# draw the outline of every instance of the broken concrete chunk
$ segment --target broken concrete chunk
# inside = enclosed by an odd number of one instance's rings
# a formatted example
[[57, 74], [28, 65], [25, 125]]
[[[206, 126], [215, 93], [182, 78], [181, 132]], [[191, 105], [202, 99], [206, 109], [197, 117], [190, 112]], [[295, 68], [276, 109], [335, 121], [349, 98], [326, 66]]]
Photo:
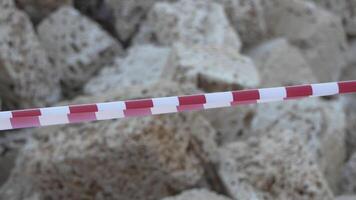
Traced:
[[[96, 199], [157, 199], [172, 195], [197, 185], [202, 180], [205, 166], [201, 163], [201, 155], [208, 159], [211, 154], [205, 150], [213, 151], [214, 145], [214, 129], [196, 113], [170, 115], [145, 117], [95, 123], [80, 124], [71, 126], [52, 127], [40, 130], [28, 144], [22, 155], [22, 159], [26, 164], [18, 166], [27, 176], [32, 177], [31, 184], [44, 198], [61, 199], [81, 199], [85, 198]], [[102, 95], [101, 101], [107, 101], [113, 98], [145, 98], [149, 95], [157, 96], [166, 90], [163, 88], [168, 88], [166, 95], [179, 92], [178, 85], [166, 83], [162, 85], [150, 88], [140, 87], [121, 89], [116, 93], [112, 92], [108, 95]], [[74, 103], [97, 101], [97, 98], [82, 98]], [[200, 126], [191, 127], [192, 124], [200, 124]], [[210, 142], [204, 145], [203, 141]], [[194, 136], [198, 134], [200, 138]]]
[[338, 79], [341, 71], [345, 64], [344, 52], [346, 49], [346, 44], [345, 33], [343, 29], [341, 19], [337, 16], [317, 6], [311, 2], [296, 0], [285, 1], [283, 0], [274, 0], [272, 1], [265, 1], [266, 20], [268, 24], [269, 30], [272, 36], [276, 36], [287, 37], [292, 43], [300, 48], [307, 61], [310, 65], [314, 74], [318, 80], [322, 82], [335, 81]]
[[259, 84], [259, 78], [258, 73], [251, 59], [241, 55], [234, 50], [226, 47], [218, 46], [219, 47], [211, 46], [207, 46], [199, 45], [189, 46], [181, 44], [176, 44], [173, 49], [165, 71], [164, 72], [164, 78], [172, 79], [183, 84], [189, 82], [206, 91], [224, 91], [236, 89], [255, 87]]
[[303, 56], [298, 49], [290, 44], [286, 39], [282, 38], [278, 38], [264, 43], [252, 50], [249, 55], [253, 60], [256, 66], [259, 70], [261, 77], [261, 83], [264, 87], [271, 86], [290, 85], [316, 82], [316, 78], [315, 78], [309, 65], [305, 60]]
[[160, 2], [155, 4], [149, 13], [147, 21], [145, 25], [143, 25], [141, 33], [140, 32], [136, 39], [136, 43], [149, 42], [155, 42], [161, 45], [172, 45], [173, 43], [178, 41], [187, 44], [196, 44], [211, 45], [215, 46], [219, 45], [232, 48], [239, 52], [241, 44], [238, 36], [230, 25], [221, 5], [209, 1], [201, 0], [194, 1], [188, 0], [181, 0], [175, 3]]
[[158, 47], [151, 45], [142, 45], [138, 46], [135, 46], [130, 49], [126, 58], [116, 58], [114, 66], [104, 68], [97, 77], [95, 77], [88, 82], [85, 87], [84, 91], [88, 94], [95, 94], [105, 92], [116, 88], [121, 87], [136, 85], [144, 85], [153, 83], [160, 80], [161, 76], [163, 76], [162, 72], [167, 61], [170, 53], [170, 48]]
[[52, 104], [60, 99], [61, 94], [57, 72], [57, 70], [53, 67], [49, 61], [46, 53], [41, 46], [30, 21], [24, 13], [16, 9], [10, 1], [1, 2], [0, 13], [0, 94], [4, 105], [8, 108], [20, 108], [38, 106], [42, 106]]
[[122, 52], [121, 46], [107, 33], [103, 30], [95, 23], [86, 17], [82, 15], [72, 7], [64, 6], [51, 15], [39, 25], [38, 30], [40, 38], [47, 51], [57, 67], [61, 72], [61, 80], [64, 87], [68, 92], [67, 96], [71, 96], [75, 91], [80, 90], [83, 84], [99, 70], [104, 66], [111, 63], [115, 57]]
[[164, 198], [161, 200], [229, 200], [230, 198], [222, 196], [208, 190], [204, 189], [191, 189], [193, 190], [189, 190], [185, 191], [182, 193], [173, 197], [170, 197]]
[[256, 116], [253, 120], [251, 125], [253, 132], [258, 133], [259, 136], [271, 130], [291, 130], [296, 133], [302, 135], [304, 139], [304, 145], [308, 147], [309, 151], [311, 152], [325, 176], [331, 188], [336, 192], [340, 173], [345, 157], [345, 132], [346, 122], [345, 115], [341, 101], [333, 101], [331, 100], [326, 102], [322, 100], [314, 98], [308, 98], [310, 99], [303, 100], [291, 101], [259, 105], [256, 112]]
[[265, 131], [263, 135], [259, 138], [251, 137], [247, 141], [232, 143], [221, 149], [220, 154], [221, 160], [219, 172], [230, 195], [238, 199], [257, 199], [266, 200], [273, 199], [277, 200], [288, 199], [310, 199], [320, 200], [333, 199], [333, 196], [322, 174], [309, 151], [305, 146], [302, 138], [296, 133], [289, 131], [271, 132]]
[[260, 0], [215, 0], [215, 2], [223, 5], [226, 13], [231, 24], [235, 30], [240, 34], [241, 40], [246, 46], [250, 46], [254, 45], [263, 40], [266, 36], [267, 30], [266, 23], [264, 17], [264, 12], [263, 7]]

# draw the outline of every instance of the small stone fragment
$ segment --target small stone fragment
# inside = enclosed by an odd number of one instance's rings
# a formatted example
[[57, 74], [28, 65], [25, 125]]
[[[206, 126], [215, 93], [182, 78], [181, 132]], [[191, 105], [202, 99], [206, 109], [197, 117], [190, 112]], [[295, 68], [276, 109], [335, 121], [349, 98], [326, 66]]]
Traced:
[[182, 193], [173, 197], [170, 197], [164, 198], [161, 200], [229, 200], [230, 198], [222, 196], [208, 190], [204, 189], [194, 189], [186, 191], [185, 191]]
[[209, 1], [201, 0], [192, 1], [190, 0], [181, 0], [175, 3], [159, 2], [154, 5], [148, 15], [146, 24], [142, 28], [136, 39], [136, 43], [155, 42], [161, 45], [172, 45], [173, 43], [178, 41], [190, 45], [195, 44], [219, 46], [219, 45], [232, 48], [238, 51], [241, 47], [241, 43], [238, 34], [235, 33], [229, 22], [221, 5]]
[[263, 135], [257, 138], [251, 136], [247, 141], [231, 143], [220, 150], [220, 156], [221, 160], [219, 172], [225, 185], [230, 195], [238, 199], [247, 200], [251, 199], [268, 200], [300, 199], [317, 200], [322, 200], [333, 199], [333, 196], [322, 174], [309, 151], [305, 146], [302, 138], [293, 132], [289, 131], [269, 132], [266, 130]]
[[301, 134], [304, 139], [303, 143], [311, 153], [318, 164], [333, 191], [337, 192], [337, 187], [341, 169], [343, 165], [346, 154], [345, 143], [345, 135], [346, 121], [342, 103], [338, 100], [334, 101], [333, 100], [325, 101], [315, 98], [309, 98], [304, 100], [293, 100], [275, 103], [262, 104], [257, 106], [256, 116], [252, 122], [252, 132], [262, 135], [266, 132], [273, 130], [291, 130], [297, 134]]
[[170, 53], [170, 48], [160, 47], [155, 46], [151, 45], [141, 45], [132, 47], [128, 52], [128, 56], [124, 58], [117, 58], [115, 61], [114, 66], [110, 67], [103, 68], [98, 76], [91, 79], [86, 85], [84, 89], [85, 93], [95, 95], [95, 94], [105, 92], [114, 89], [118, 87], [122, 87], [136, 85], [146, 85], [160, 80], [161, 76], [163, 76], [162, 72], [167, 61]]
[[253, 60], [260, 73], [261, 77], [261, 84], [265, 87], [286, 85], [301, 84], [317, 82], [315, 78], [309, 65], [305, 60], [303, 56], [297, 48], [292, 46], [286, 39], [282, 38], [278, 38], [264, 43], [252, 50], [249, 55]]
[[38, 28], [38, 32], [43, 45], [46, 49], [56, 66], [61, 71], [61, 82], [67, 93], [66, 96], [72, 96], [76, 94], [86, 82], [91, 77], [104, 66], [108, 65], [113, 62], [113, 59], [122, 53], [121, 47], [110, 35], [100, 28], [97, 24], [81, 14], [72, 7], [64, 6], [52, 14], [41, 23]]

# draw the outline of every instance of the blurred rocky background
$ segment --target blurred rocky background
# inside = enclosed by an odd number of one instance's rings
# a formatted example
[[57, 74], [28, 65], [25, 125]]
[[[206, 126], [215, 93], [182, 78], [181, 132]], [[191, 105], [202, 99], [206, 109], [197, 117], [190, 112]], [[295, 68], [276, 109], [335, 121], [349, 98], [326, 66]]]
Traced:
[[[152, 97], [320, 82], [356, 79], [356, 0], [0, 0], [0, 101], [2, 110]], [[223, 109], [70, 125], [2, 132], [0, 134], [0, 200], [57, 200], [61, 199], [88, 200], [267, 200], [333, 200], [356, 200], [356, 95], [341, 96], [245, 106]]]

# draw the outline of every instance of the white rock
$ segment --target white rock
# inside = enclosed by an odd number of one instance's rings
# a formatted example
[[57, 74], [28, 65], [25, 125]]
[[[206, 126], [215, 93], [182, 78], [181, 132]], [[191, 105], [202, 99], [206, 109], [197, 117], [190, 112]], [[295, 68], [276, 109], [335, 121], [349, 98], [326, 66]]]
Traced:
[[225, 197], [221, 195], [219, 195], [206, 189], [193, 189], [191, 190], [185, 191], [177, 196], [164, 198], [161, 200], [229, 200], [230, 198]]
[[150, 84], [154, 82], [159, 81], [162, 75], [162, 72], [167, 61], [170, 53], [170, 48], [158, 47], [151, 45], [142, 45], [138, 46], [135, 46], [130, 49], [126, 58], [116, 58], [114, 66], [110, 67], [103, 68], [98, 76], [91, 79], [86, 85], [84, 89], [85, 93], [94, 95], [95, 94], [104, 92], [120, 87], [135, 85], [141, 85]]
[[[210, 155], [214, 154], [214, 129], [197, 113], [182, 114], [135, 118], [115, 121], [107, 121], [69, 126], [52, 127], [40, 130], [26, 146], [26, 151], [23, 152], [21, 161], [26, 164], [17, 167], [29, 177], [36, 191], [40, 193], [43, 198], [60, 199], [81, 199], [85, 198], [94, 199], [159, 199], [171, 195], [171, 191], [179, 192], [197, 185], [202, 180], [205, 167], [202, 163], [201, 157], [205, 157], [210, 163]], [[101, 95], [101, 101], [108, 101], [114, 98], [145, 98], [151, 95], [155, 96], [161, 94], [169, 95], [180, 92], [176, 84], [162, 83], [155, 87], [139, 87], [121, 88], [116, 92]], [[76, 103], [97, 101], [98, 97], [92, 98], [81, 98], [74, 102]]]
[[59, 81], [57, 77], [57, 71], [50, 63], [46, 53], [41, 46], [30, 21], [24, 13], [16, 9], [12, 1], [1, 1], [0, 6], [0, 87], [0, 95], [5, 106], [11, 108], [20, 108], [36, 106], [42, 106], [52, 104], [60, 99], [61, 95], [61, 91], [58, 85]]
[[267, 129], [262, 136], [258, 138], [251, 137], [247, 141], [232, 143], [221, 149], [220, 154], [221, 161], [219, 171], [223, 181], [227, 188], [229, 194], [237, 199], [247, 200], [252, 199], [263, 200], [276, 199], [274, 200], [291, 199], [316, 199], [320, 200], [333, 199], [333, 196], [322, 174], [310, 153], [303, 143], [303, 139], [299, 135], [289, 131], [270, 132]]
[[344, 52], [346, 49], [346, 44], [345, 33], [343, 29], [341, 19], [337, 16], [321, 8], [310, 2], [295, 0], [286, 1], [282, 0], [275, 0], [271, 1], [265, 1], [266, 20], [268, 24], [269, 30], [273, 36], [278, 36], [287, 37], [292, 43], [300, 48], [316, 77], [320, 82], [336, 81], [340, 74], [342, 68], [345, 64]]
[[188, 0], [180, 0], [179, 2], [173, 3], [160, 2], [155, 4], [149, 13], [148, 18], [146, 23], [136, 38], [136, 43], [149, 42], [155, 42], [162, 45], [171, 45], [175, 42], [179, 41], [188, 44], [219, 45], [230, 47], [238, 51], [241, 47], [241, 43], [238, 35], [234, 31], [229, 22], [221, 5], [209, 1], [201, 0], [194, 1]]
[[342, 178], [340, 182], [340, 185], [341, 193], [352, 194], [356, 193], [356, 153], [354, 153], [344, 167], [342, 171]]
[[248, 46], [254, 45], [258, 43], [266, 37], [267, 30], [266, 23], [264, 17], [264, 10], [261, 4], [261, 0], [215, 0], [215, 2], [223, 5], [226, 13], [233, 27], [239, 34], [243, 43]]
[[75, 9], [65, 5], [40, 23], [38, 31], [42, 43], [51, 57], [57, 68], [62, 72], [60, 75], [64, 87], [69, 96], [75, 94], [90, 77], [104, 66], [111, 63], [116, 56], [122, 52], [121, 46], [107, 33], [99, 27], [99, 25], [82, 15]]
[[305, 60], [303, 56], [299, 50], [295, 47], [290, 44], [286, 39], [282, 38], [278, 38], [264, 43], [252, 50], [249, 55], [254, 61], [260, 73], [261, 77], [261, 83], [264, 87], [271, 86], [291, 85], [296, 84], [311, 83], [316, 82], [316, 78], [315, 78], [309, 65]]
[[325, 176], [331, 188], [336, 192], [340, 172], [345, 158], [345, 132], [346, 120], [341, 101], [325, 101], [315, 98], [310, 98], [303, 100], [294, 100], [276, 103], [270, 103], [258, 106], [256, 113], [256, 117], [253, 119], [252, 126], [253, 132], [263, 135], [266, 132], [273, 130], [287, 129], [303, 136], [304, 140], [304, 145], [308, 147], [309, 151], [311, 152]]

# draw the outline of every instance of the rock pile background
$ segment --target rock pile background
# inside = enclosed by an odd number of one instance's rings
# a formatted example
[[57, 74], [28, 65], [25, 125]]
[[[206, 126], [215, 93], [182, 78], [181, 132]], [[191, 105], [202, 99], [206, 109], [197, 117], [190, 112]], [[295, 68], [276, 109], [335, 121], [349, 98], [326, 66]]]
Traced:
[[[356, 0], [110, 0], [0, 0], [0, 110], [130, 99], [286, 85], [356, 79]], [[294, 199], [299, 200], [356, 199], [356, 95], [341, 96], [245, 106], [223, 109], [99, 122], [34, 129], [2, 132], [0, 136], [0, 199], [13, 200], [81, 199], [164, 200], [251, 200]]]

